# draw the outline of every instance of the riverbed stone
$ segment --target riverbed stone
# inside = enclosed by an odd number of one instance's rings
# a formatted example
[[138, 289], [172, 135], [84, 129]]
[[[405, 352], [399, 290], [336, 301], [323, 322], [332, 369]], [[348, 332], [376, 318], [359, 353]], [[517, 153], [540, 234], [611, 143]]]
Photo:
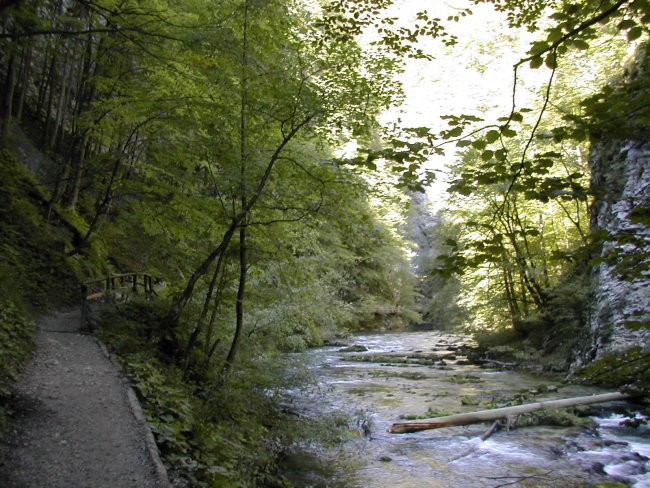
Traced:
[[339, 349], [338, 353], [339, 352], [347, 353], [350, 352], [367, 352], [368, 348], [364, 346], [360, 345], [354, 345], [346, 347]]

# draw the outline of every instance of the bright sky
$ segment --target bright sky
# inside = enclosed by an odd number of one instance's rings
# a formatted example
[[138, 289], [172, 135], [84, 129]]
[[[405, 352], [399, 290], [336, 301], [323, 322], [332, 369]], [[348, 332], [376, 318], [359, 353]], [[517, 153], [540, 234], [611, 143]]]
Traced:
[[[459, 45], [447, 48], [439, 39], [423, 39], [419, 45], [424, 51], [433, 55], [434, 61], [412, 60], [407, 63], [406, 72], [403, 78], [406, 95], [405, 103], [399, 108], [384, 114], [384, 122], [401, 121], [401, 125], [415, 127], [430, 127], [435, 131], [449, 127], [439, 117], [448, 114], [470, 114], [496, 118], [508, 114], [512, 103], [513, 65], [524, 56], [533, 38], [531, 34], [508, 29], [501, 15], [488, 5], [472, 5], [473, 15], [462, 18], [458, 23], [446, 22], [449, 31], [458, 36]], [[466, 0], [452, 0], [445, 2], [438, 0], [421, 1], [399, 0], [392, 6], [389, 15], [398, 17], [411, 26], [416, 23], [416, 12], [426, 9], [430, 15], [446, 21], [447, 17], [470, 5]], [[533, 95], [523, 87], [540, 86], [549, 70], [543, 69], [532, 71], [525, 68], [520, 70], [524, 78], [517, 95], [517, 107], [526, 106]], [[440, 179], [427, 193], [434, 206], [444, 193], [444, 181]], [[452, 147], [445, 158], [438, 157], [430, 162], [433, 168], [440, 169], [455, 155]], [[503, 33], [509, 37], [498, 36], [494, 33]]]

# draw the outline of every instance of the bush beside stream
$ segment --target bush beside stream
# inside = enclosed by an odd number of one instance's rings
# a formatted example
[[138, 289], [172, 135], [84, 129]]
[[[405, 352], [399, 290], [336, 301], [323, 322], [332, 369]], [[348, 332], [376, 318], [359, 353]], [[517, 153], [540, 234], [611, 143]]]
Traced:
[[165, 306], [163, 302], [151, 301], [106, 308], [98, 320], [98, 335], [114, 350], [142, 404], [164, 461], [179, 486], [208, 487], [250, 487], [254, 486], [285, 487], [293, 486], [283, 476], [280, 465], [285, 456], [289, 456], [295, 443], [335, 436], [337, 431], [345, 435], [348, 423], [330, 424], [326, 418], [322, 429], [316, 421], [304, 426], [291, 406], [286, 404], [286, 389], [302, 384], [307, 378], [302, 374], [292, 378], [287, 375], [288, 366], [282, 355], [242, 355], [236, 369], [226, 376], [221, 375], [218, 367], [194, 369], [189, 373], [160, 350], [156, 325]]

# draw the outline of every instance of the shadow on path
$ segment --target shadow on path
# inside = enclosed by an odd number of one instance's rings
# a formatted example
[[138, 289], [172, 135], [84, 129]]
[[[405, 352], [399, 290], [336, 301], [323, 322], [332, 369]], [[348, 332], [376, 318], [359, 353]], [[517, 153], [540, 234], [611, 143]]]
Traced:
[[14, 428], [0, 448], [0, 485], [4, 488], [162, 488], [169, 486], [147, 447], [147, 430], [142, 419], [136, 419], [132, 393], [118, 367], [110, 361], [94, 337], [77, 333], [80, 318], [78, 310], [53, 314], [39, 320], [36, 338], [36, 352], [28, 364], [17, 385], [18, 409]]

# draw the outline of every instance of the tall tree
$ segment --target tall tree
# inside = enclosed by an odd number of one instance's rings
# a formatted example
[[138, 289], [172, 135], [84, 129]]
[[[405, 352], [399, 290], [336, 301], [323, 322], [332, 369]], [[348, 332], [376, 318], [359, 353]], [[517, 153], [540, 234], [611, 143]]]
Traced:
[[[232, 40], [236, 42], [238, 55], [228, 60], [227, 70], [234, 73], [240, 72], [238, 87], [229, 88], [222, 79], [218, 79], [219, 89], [235, 94], [240, 103], [231, 107], [232, 112], [238, 109], [239, 135], [240, 144], [237, 164], [230, 170], [222, 164], [220, 171], [231, 171], [230, 184], [220, 190], [223, 196], [240, 194], [238, 198], [232, 200], [230, 222], [218, 244], [196, 269], [169, 314], [168, 326], [174, 330], [200, 278], [226, 253], [235, 234], [245, 223], [259, 203], [277, 198], [266, 191], [280, 160], [302, 164], [294, 156], [297, 140], [303, 141], [326, 134], [333, 123], [360, 133], [372, 126], [374, 114], [391, 99], [390, 85], [375, 84], [364, 71], [369, 64], [357, 44], [348, 39], [335, 46], [322, 44], [320, 32], [305, 29], [306, 18], [296, 7], [285, 2], [268, 2], [263, 5], [233, 2], [231, 19], [249, 19], [237, 26], [222, 20], [221, 26], [228, 29]], [[240, 241], [247, 231], [240, 231]]]

